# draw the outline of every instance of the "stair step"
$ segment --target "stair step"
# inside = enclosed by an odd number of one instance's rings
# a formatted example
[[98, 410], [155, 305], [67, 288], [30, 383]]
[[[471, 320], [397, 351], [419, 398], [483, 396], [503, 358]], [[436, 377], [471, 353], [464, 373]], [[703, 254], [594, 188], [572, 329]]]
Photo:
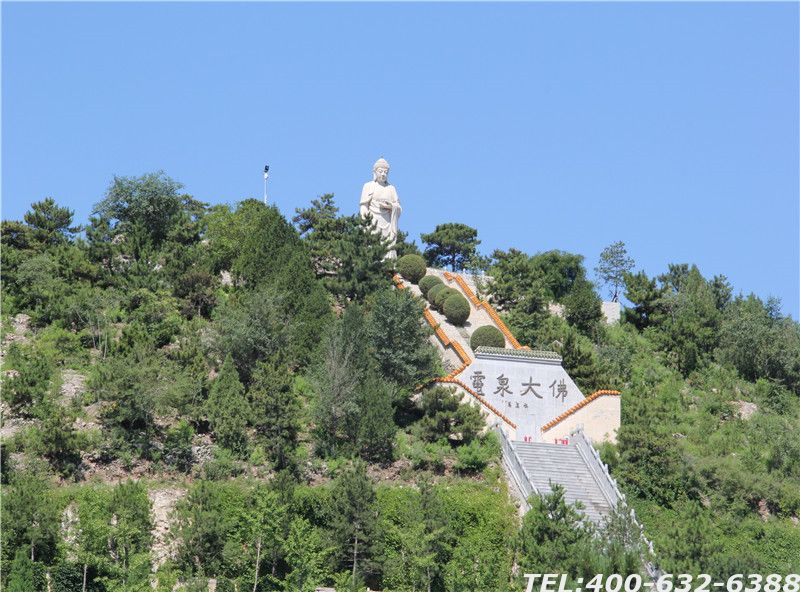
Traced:
[[545, 494], [551, 492], [551, 483], [561, 485], [564, 489], [565, 500], [571, 504], [579, 501], [583, 506], [582, 512], [592, 521], [599, 522], [612, 510], [587, 463], [581, 455], [576, 446], [544, 443], [535, 443], [513, 442], [512, 447], [519, 458], [532, 483], [538, 491]]

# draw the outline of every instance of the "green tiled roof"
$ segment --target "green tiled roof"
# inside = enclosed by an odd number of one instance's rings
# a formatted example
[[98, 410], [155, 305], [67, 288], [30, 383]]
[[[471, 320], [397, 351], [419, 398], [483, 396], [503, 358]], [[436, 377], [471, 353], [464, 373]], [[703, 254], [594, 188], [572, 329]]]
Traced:
[[478, 354], [490, 354], [532, 359], [545, 359], [562, 361], [562, 357], [555, 352], [542, 350], [511, 349], [480, 346], [474, 351]]

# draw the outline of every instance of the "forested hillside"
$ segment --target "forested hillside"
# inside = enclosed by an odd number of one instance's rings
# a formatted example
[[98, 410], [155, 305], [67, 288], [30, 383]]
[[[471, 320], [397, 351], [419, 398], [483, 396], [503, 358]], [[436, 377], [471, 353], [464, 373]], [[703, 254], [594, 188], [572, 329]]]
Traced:
[[[49, 198], [33, 203], [22, 221], [2, 222], [2, 583], [10, 591], [82, 591], [198, 590], [216, 581], [216, 590], [312, 590], [326, 584], [341, 590], [522, 590], [522, 572], [565, 572], [576, 578], [597, 572], [640, 571], [644, 550], [621, 515], [601, 529], [588, 523], [555, 492], [520, 519], [499, 464], [500, 446], [476, 409], [442, 386], [419, 388], [444, 373], [416, 298], [392, 287], [392, 263], [382, 261], [388, 247], [359, 216], [341, 216], [331, 195], [321, 196], [291, 219], [256, 200], [212, 207], [182, 193], [181, 185], [160, 172], [136, 178], [115, 178], [86, 223], [80, 226], [69, 209]], [[601, 387], [622, 390], [622, 417], [618, 445], [603, 444], [601, 452], [655, 544], [657, 564], [670, 571], [718, 574], [800, 571], [800, 327], [774, 301], [736, 294], [723, 275], [706, 280], [695, 266], [676, 264], [654, 279], [627, 266], [601, 274], [632, 303], [617, 326], [602, 323], [601, 301], [579, 255], [552, 250], [530, 255], [513, 249], [480, 257], [476, 230], [446, 223], [423, 237], [428, 263], [489, 272], [490, 282], [478, 282], [523, 345], [560, 352], [567, 370], [586, 393]], [[420, 251], [405, 239], [397, 247], [398, 255]], [[547, 312], [551, 302], [563, 305], [562, 317]]]

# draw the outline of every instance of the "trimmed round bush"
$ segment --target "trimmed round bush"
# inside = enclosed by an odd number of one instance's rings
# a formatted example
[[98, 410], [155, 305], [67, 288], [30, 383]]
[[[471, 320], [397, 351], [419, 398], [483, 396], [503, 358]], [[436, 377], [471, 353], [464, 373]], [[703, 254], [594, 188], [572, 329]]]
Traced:
[[449, 287], [445, 287], [445, 289], [438, 292], [435, 297], [433, 303], [436, 310], [443, 313], [443, 308], [445, 300], [450, 296], [454, 294], [460, 294], [457, 290]]
[[444, 314], [449, 322], [457, 326], [463, 326], [470, 314], [470, 308], [469, 303], [465, 297], [459, 293], [457, 293], [447, 297], [444, 302], [443, 309]]
[[448, 289], [443, 283], [439, 283], [430, 288], [426, 294], [427, 300], [433, 305], [435, 301], [436, 295], [443, 290]]
[[505, 338], [501, 331], [495, 327], [490, 325], [478, 327], [473, 333], [470, 340], [470, 347], [474, 350], [481, 346], [503, 348], [505, 347]]
[[426, 275], [419, 281], [418, 285], [423, 295], [423, 296], [427, 297], [427, 293], [431, 288], [435, 286], [443, 283], [441, 279], [437, 276], [430, 275]]
[[419, 282], [426, 274], [426, 262], [420, 255], [414, 254], [408, 254], [398, 258], [396, 267], [398, 272], [408, 281], [415, 284]]

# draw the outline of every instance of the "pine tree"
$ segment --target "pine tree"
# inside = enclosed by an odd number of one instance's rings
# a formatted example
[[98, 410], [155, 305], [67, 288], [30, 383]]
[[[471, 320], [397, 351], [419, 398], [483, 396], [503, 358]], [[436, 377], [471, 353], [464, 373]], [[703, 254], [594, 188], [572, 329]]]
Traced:
[[477, 247], [481, 242], [477, 237], [477, 230], [461, 223], [447, 223], [438, 225], [432, 233], [422, 234], [421, 239], [427, 245], [424, 255], [429, 264], [435, 266], [450, 265], [452, 271], [458, 271], [464, 268], [464, 265], [476, 255]]
[[19, 547], [17, 550], [10, 568], [10, 572], [8, 578], [5, 588], [7, 592], [43, 592], [46, 588], [42, 570], [37, 570], [37, 564], [32, 561], [30, 557], [30, 549], [25, 547]]
[[394, 421], [394, 414], [391, 391], [387, 384], [377, 375], [370, 373], [369, 377], [360, 386], [361, 395], [360, 400], [359, 442], [360, 454], [366, 460], [371, 462], [390, 463], [393, 457], [393, 447], [397, 427]]
[[268, 457], [274, 468], [279, 471], [292, 466], [300, 428], [299, 421], [299, 402], [293, 387], [293, 380], [288, 368], [269, 362], [258, 363], [248, 395], [252, 411], [252, 423], [261, 438]]
[[246, 433], [245, 431], [248, 413], [248, 404], [243, 386], [239, 379], [232, 357], [228, 354], [218, 376], [212, 385], [210, 395], [207, 404], [207, 414], [216, 439], [222, 446], [240, 454], [245, 452], [247, 445]]
[[601, 253], [599, 263], [595, 270], [601, 284], [609, 287], [611, 297], [614, 302], [618, 301], [619, 290], [625, 283], [625, 275], [631, 272], [635, 264], [634, 260], [628, 256], [625, 244], [621, 241], [617, 241], [606, 247]]
[[366, 466], [362, 461], [356, 461], [345, 469], [336, 480], [331, 495], [332, 533], [338, 548], [340, 561], [343, 566], [347, 566], [354, 581], [370, 571], [373, 540], [376, 533], [378, 514], [376, 496], [372, 483], [366, 473]]
[[367, 331], [371, 347], [371, 352], [383, 377], [394, 383], [398, 391], [409, 391], [425, 380], [434, 375], [436, 364], [436, 354], [428, 341], [429, 329], [421, 322], [422, 306], [405, 290], [385, 290], [378, 293], [371, 303], [371, 310], [367, 324]]
[[314, 387], [317, 395], [314, 408], [315, 436], [318, 453], [325, 455], [335, 455], [344, 451], [355, 453], [359, 432], [359, 419], [361, 411], [359, 400], [360, 393], [359, 386], [367, 374], [369, 361], [366, 351], [366, 343], [363, 313], [359, 305], [351, 305], [345, 311], [341, 318], [330, 330], [324, 341], [321, 358], [314, 372]]

